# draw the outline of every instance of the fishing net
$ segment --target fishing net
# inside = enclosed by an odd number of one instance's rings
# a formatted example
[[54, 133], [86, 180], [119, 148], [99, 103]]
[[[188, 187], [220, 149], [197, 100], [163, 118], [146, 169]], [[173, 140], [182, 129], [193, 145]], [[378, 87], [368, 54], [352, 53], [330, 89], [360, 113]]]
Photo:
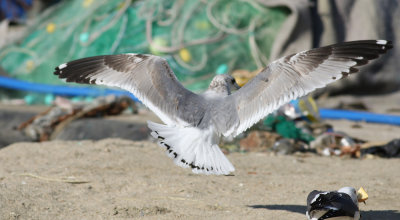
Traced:
[[250, 0], [210, 0], [196, 1], [174, 0], [148, 0], [144, 1], [118, 0], [111, 1], [103, 0], [71, 0], [62, 2], [48, 9], [37, 18], [35, 28], [31, 30], [24, 40], [17, 45], [8, 46], [0, 51], [0, 65], [14, 78], [34, 82], [53, 84], [61, 84], [65, 83], [52, 74], [55, 67], [64, 62], [80, 58], [104, 54], [132, 53], [143, 53], [159, 55], [167, 60], [180, 81], [188, 88], [194, 91], [204, 90], [215, 74], [230, 73], [235, 70], [242, 69], [252, 71], [266, 66], [272, 45], [280, 27], [290, 12], [287, 8], [281, 7], [269, 8]]

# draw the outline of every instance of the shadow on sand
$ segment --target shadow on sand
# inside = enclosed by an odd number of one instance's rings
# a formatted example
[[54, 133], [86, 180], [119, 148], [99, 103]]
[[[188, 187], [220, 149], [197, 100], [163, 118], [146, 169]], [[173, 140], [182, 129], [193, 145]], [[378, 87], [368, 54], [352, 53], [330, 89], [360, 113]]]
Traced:
[[298, 213], [305, 214], [307, 209], [307, 207], [302, 205], [249, 205], [248, 207], [256, 209], [261, 209], [278, 210], [283, 210]]
[[[400, 218], [400, 211], [398, 210], [373, 210], [365, 211], [361, 210], [361, 215], [363, 220], [373, 220], [377, 219], [386, 220], [399, 220]], [[306, 206], [300, 205], [249, 205], [248, 207], [256, 209], [282, 210], [297, 213], [303, 214], [305, 215], [307, 208]]]
[[388, 220], [396, 220], [400, 219], [400, 211], [398, 210], [375, 210], [363, 211], [362, 209], [361, 214], [361, 216], [363, 220], [373, 220], [377, 219]]

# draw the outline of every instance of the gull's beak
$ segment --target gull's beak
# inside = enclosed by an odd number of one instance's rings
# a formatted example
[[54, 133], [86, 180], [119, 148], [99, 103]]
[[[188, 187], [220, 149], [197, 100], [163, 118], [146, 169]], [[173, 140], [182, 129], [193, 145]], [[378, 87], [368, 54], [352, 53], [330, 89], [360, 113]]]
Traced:
[[250, 79], [240, 76], [234, 76], [235, 81], [235, 85], [234, 85], [236, 88], [239, 87], [238, 89], [246, 84], [249, 80]]
[[242, 87], [253, 78], [262, 70], [260, 69], [252, 72], [250, 72], [246, 70], [236, 70], [231, 74], [235, 79], [235, 80], [240, 87]]
[[368, 199], [368, 195], [365, 190], [361, 187], [360, 188], [357, 192], [357, 196], [358, 202], [364, 202], [365, 205], [365, 201]]
[[242, 87], [237, 83], [236, 82], [233, 84], [236, 89], [240, 89]]

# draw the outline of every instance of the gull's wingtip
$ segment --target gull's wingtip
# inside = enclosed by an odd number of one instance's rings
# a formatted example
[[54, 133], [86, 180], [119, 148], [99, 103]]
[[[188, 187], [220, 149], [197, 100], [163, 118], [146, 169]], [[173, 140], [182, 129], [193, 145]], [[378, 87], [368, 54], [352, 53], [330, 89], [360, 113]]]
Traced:
[[389, 40], [385, 40], [381, 39], [380, 40], [376, 40], [376, 44], [381, 45], [386, 47], [386, 49], [390, 49], [393, 48], [393, 42]]

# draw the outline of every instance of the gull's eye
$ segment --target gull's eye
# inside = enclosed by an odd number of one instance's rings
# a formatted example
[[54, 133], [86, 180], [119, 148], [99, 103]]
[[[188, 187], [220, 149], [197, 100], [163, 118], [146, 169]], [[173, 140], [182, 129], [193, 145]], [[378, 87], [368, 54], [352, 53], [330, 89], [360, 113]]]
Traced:
[[233, 84], [235, 83], [235, 79], [233, 78], [231, 81], [232, 85]]

